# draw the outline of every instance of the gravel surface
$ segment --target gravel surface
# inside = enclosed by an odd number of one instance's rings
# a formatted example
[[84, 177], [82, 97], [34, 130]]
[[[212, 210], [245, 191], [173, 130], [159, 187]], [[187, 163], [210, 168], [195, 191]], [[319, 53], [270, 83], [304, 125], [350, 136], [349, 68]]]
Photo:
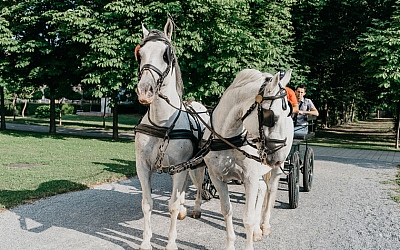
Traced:
[[[301, 192], [298, 209], [289, 209], [287, 186], [282, 182], [272, 217], [272, 233], [255, 244], [255, 249], [378, 249], [400, 249], [400, 205], [389, 198], [394, 185], [389, 181], [395, 179], [396, 163], [336, 157], [320, 156], [316, 154], [313, 187], [310, 193]], [[115, 183], [99, 186], [89, 190], [56, 196], [0, 213], [0, 249], [93, 249], [138, 249], [141, 242], [143, 227], [140, 186], [137, 177]], [[178, 222], [178, 248], [183, 249], [223, 249], [225, 242], [225, 224], [220, 213], [219, 200], [213, 199], [204, 203], [202, 217], [197, 220], [190, 218]], [[153, 249], [162, 249], [166, 246], [169, 224], [168, 202], [170, 190], [170, 176], [156, 174], [153, 179], [154, 211], [152, 216], [153, 230]], [[237, 237], [235, 249], [245, 249], [245, 233], [241, 219], [244, 202], [243, 186], [230, 185], [231, 197], [234, 213], [233, 220]], [[190, 187], [187, 202], [190, 212], [193, 206], [194, 191]]]

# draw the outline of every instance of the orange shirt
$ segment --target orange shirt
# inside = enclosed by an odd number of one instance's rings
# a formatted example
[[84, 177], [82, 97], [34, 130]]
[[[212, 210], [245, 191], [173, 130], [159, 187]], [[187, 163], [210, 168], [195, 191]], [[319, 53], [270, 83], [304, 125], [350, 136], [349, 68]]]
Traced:
[[285, 88], [287, 92], [287, 97], [288, 101], [290, 101], [293, 107], [294, 106], [298, 104], [298, 103], [295, 93], [291, 88], [287, 87], [285, 87]]

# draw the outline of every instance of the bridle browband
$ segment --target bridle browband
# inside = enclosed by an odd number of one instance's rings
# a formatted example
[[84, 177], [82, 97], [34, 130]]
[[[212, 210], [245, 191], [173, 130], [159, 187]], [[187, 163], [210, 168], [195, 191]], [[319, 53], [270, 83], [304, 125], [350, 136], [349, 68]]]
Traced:
[[[285, 99], [287, 92], [285, 88], [283, 88], [279, 81], [279, 84], [278, 82], [279, 90], [276, 95], [270, 96], [264, 96], [265, 87], [272, 81], [271, 77], [265, 79], [264, 83], [261, 86], [253, 104], [252, 105], [243, 116], [241, 119], [243, 122], [249, 114], [250, 115], [257, 107], [258, 120], [259, 126], [259, 137], [252, 140], [254, 141], [252, 142], [261, 143], [261, 147], [258, 148], [259, 157], [264, 163], [268, 154], [272, 154], [276, 152], [286, 146], [287, 137], [280, 139], [268, 138], [265, 134], [263, 130], [263, 126], [272, 127], [275, 125], [275, 116], [273, 110], [271, 110], [272, 105], [275, 100], [280, 99], [282, 100], [282, 109], [286, 111], [288, 106]], [[264, 109], [262, 106], [263, 101], [267, 101], [270, 100], [271, 102], [268, 109]], [[272, 144], [276, 145], [273, 147], [270, 145]], [[290, 116], [291, 114], [287, 115]]]

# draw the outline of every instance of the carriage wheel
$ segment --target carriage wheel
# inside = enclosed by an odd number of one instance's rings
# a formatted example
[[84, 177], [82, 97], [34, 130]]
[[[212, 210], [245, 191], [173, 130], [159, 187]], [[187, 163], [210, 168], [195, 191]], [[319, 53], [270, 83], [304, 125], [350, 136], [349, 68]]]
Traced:
[[314, 158], [314, 153], [312, 148], [308, 147], [305, 154], [304, 158], [304, 162], [303, 181], [304, 191], [307, 192], [311, 191], [313, 178]]
[[299, 175], [300, 161], [299, 152], [297, 151], [292, 154], [292, 155], [290, 159], [291, 164], [290, 167], [290, 172], [288, 178], [289, 199], [289, 206], [292, 210], [293, 209], [298, 207], [299, 193]]

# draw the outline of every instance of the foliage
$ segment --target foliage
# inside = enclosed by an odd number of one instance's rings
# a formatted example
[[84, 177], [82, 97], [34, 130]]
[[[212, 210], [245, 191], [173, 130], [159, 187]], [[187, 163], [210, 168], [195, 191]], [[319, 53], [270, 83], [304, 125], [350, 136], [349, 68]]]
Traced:
[[[42, 106], [38, 106], [36, 109], [35, 113], [35, 117], [40, 118], [50, 118], [50, 106], [48, 105], [44, 105]], [[58, 113], [60, 112], [59, 108], [56, 108], [56, 112]]]
[[75, 112], [75, 106], [70, 104], [63, 104], [61, 107], [61, 111], [63, 115], [72, 114], [76, 113]]
[[360, 47], [362, 54], [361, 58], [363, 59], [362, 64], [365, 68], [368, 75], [373, 81], [375, 86], [380, 88], [382, 94], [379, 96], [389, 98], [395, 102], [400, 101], [400, 94], [398, 90], [400, 87], [400, 55], [397, 53], [400, 49], [400, 1], [397, 1], [393, 7], [394, 11], [390, 19], [374, 19], [370, 28], [361, 36], [360, 40], [362, 43]]
[[174, 0], [152, 1], [117, 0], [75, 1], [48, 0], [40, 1], [29, 0], [16, 3], [4, 0], [0, 6], [0, 44], [3, 52], [0, 58], [0, 84], [6, 86], [8, 91], [22, 95], [31, 92], [31, 87], [36, 88], [45, 84], [50, 88], [48, 97], [58, 99], [65, 98], [72, 86], [81, 85], [85, 100], [90, 96], [112, 98], [112, 106], [118, 103], [121, 92], [135, 102], [135, 92], [137, 66], [133, 53], [142, 36], [141, 23], [152, 29], [163, 29], [168, 14], [176, 24], [173, 42], [181, 68], [187, 98], [199, 100], [209, 105], [215, 104], [225, 89], [232, 81], [237, 73], [244, 68], [255, 68], [272, 73], [281, 70], [294, 69], [291, 87], [301, 84], [307, 86], [307, 94], [315, 103], [325, 126], [330, 126], [358, 119], [365, 119], [374, 108], [394, 108], [390, 101], [398, 99], [398, 55], [398, 0], [344, 0], [304, 1], [282, 0], [273, 1], [251, 0], [198, 0], [178, 1]]

